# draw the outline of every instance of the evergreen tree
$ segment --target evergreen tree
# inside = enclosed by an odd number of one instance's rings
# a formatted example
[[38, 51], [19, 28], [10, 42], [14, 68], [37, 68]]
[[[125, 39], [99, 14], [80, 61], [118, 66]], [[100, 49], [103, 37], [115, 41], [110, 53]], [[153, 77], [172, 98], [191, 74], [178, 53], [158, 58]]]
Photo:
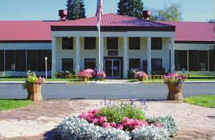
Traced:
[[85, 15], [85, 11], [84, 4], [83, 0], [67, 0], [67, 6], [66, 4], [68, 13], [67, 18], [68, 20], [72, 20], [84, 18], [86, 17]]
[[136, 17], [141, 19], [144, 16], [142, 15], [143, 9], [143, 4], [142, 0], [120, 0], [118, 4], [118, 12], [116, 12], [120, 15], [125, 15], [133, 17]]

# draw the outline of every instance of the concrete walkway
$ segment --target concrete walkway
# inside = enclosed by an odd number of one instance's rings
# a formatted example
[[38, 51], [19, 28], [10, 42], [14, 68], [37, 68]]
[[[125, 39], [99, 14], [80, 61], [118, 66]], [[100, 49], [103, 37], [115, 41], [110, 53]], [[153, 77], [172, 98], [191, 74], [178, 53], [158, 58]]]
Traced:
[[[101, 100], [47, 100], [40, 103], [34, 103], [30, 106], [15, 110], [7, 111], [0, 112], [0, 139], [3, 140], [57, 140], [55, 131], [53, 131], [60, 122], [66, 117], [92, 109], [102, 107], [101, 102], [104, 102]], [[174, 117], [178, 126], [179, 130], [178, 135], [171, 140], [210, 140], [215, 134], [214, 132], [215, 128], [215, 118], [214, 120], [215, 108], [206, 108], [192, 105], [184, 103], [180, 103], [169, 101], [147, 101], [145, 106], [143, 107], [146, 114], [146, 116], [163, 116], [170, 115]], [[115, 100], [114, 102], [119, 102], [123, 100]]]

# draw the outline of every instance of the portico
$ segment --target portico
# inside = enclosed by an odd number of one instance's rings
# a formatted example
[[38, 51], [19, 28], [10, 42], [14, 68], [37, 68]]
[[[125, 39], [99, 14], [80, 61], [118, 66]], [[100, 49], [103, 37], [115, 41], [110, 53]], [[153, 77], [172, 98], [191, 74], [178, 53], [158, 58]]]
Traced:
[[[70, 63], [72, 63], [72, 69], [77, 75], [82, 69], [89, 68], [98, 67], [102, 71], [106, 72], [107, 76], [110, 78], [128, 78], [128, 72], [134, 69], [143, 70], [150, 75], [152, 74], [152, 69], [158, 65], [166, 71], [171, 71], [172, 73], [175, 69], [174, 54], [174, 44], [175, 30], [174, 26], [169, 26], [165, 24], [150, 22], [152, 21], [139, 20], [143, 26], [134, 25], [130, 26], [127, 25], [119, 26], [101, 26], [100, 49], [98, 44], [99, 42], [98, 37], [99, 35], [96, 26], [92, 25], [80, 26], [73, 22], [65, 22], [65, 25], [56, 25], [51, 27], [52, 33], [52, 77], [54, 77], [55, 73], [59, 71], [63, 70], [63, 59], [71, 59]], [[71, 49], [62, 49], [64, 44], [66, 40], [72, 45]], [[112, 16], [122, 18], [122, 16], [116, 15], [108, 15], [102, 16], [105, 21], [105, 17]], [[87, 23], [86, 19], [81, 19], [84, 21], [79, 20], [79, 22]], [[145, 24], [150, 26], [145, 28]], [[87, 20], [96, 20], [92, 18]], [[153, 26], [149, 24], [156, 24]]]

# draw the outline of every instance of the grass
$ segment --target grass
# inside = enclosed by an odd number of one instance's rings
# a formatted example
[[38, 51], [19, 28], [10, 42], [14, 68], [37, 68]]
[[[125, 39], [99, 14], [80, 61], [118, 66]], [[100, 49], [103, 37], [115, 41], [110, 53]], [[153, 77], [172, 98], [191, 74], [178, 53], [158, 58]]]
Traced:
[[215, 77], [215, 76], [209, 75], [195, 75], [191, 74], [191, 75], [188, 76], [191, 77], [213, 77], [211, 78]]
[[33, 102], [29, 100], [21, 100], [7, 99], [0, 99], [0, 111], [4, 110], [17, 109], [22, 107], [27, 106]]
[[137, 79], [128, 79], [128, 82], [139, 82], [139, 80]]
[[201, 106], [204, 107], [213, 107], [214, 109], [215, 105], [215, 95], [195, 95], [197, 96], [193, 96], [186, 98], [185, 97], [185, 102], [195, 105]]

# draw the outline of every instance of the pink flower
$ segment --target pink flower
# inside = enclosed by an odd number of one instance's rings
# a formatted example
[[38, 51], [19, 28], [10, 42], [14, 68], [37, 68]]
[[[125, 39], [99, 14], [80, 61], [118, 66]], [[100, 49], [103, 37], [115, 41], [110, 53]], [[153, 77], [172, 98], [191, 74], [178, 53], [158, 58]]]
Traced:
[[95, 118], [93, 120], [92, 118], [92, 123], [99, 123], [99, 119]]
[[124, 129], [122, 128], [124, 128], [122, 124], [120, 124], [115, 128], [122, 130]]
[[102, 123], [107, 122], [107, 118], [105, 117], [99, 116], [98, 119], [99, 119], [99, 123]]
[[106, 76], [105, 72], [101, 71], [102, 72], [98, 72], [97, 75], [99, 79], [103, 79], [107, 77]]
[[83, 114], [79, 115], [79, 119], [80, 118], [86, 119], [88, 115], [87, 113], [82, 113]]
[[115, 122], [111, 122], [110, 124], [112, 127], [116, 127], [116, 123]]
[[104, 123], [103, 126], [105, 128], [111, 127], [110, 123]]
[[127, 124], [129, 123], [130, 119], [126, 117], [124, 117], [122, 121], [122, 123], [126, 125]]

